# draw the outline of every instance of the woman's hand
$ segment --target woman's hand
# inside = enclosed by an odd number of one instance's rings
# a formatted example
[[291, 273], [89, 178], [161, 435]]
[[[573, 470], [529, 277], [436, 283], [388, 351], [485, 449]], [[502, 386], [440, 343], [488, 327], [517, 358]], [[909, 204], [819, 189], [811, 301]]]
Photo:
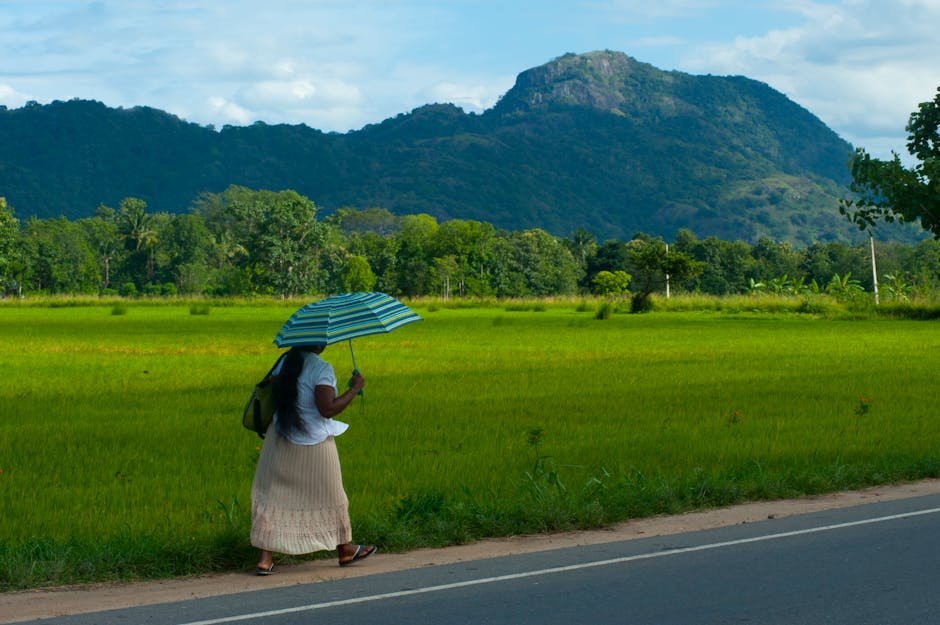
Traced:
[[358, 370], [355, 370], [352, 375], [349, 381], [349, 386], [350, 390], [355, 390], [356, 395], [364, 388], [365, 382], [364, 378]]
[[343, 393], [337, 396], [335, 388], [329, 385], [317, 385], [315, 388], [315, 398], [317, 409], [322, 416], [326, 418], [332, 418], [342, 412], [352, 401], [365, 385], [365, 381], [361, 373], [355, 372], [350, 381], [350, 387]]

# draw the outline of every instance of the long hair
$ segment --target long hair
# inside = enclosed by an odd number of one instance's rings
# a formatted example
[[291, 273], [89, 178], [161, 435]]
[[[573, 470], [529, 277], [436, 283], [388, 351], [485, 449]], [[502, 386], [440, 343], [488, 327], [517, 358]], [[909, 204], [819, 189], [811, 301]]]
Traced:
[[305, 362], [305, 353], [313, 350], [311, 348], [303, 346], [295, 346], [290, 349], [285, 356], [279, 374], [274, 378], [272, 388], [277, 416], [278, 429], [284, 434], [293, 432], [304, 433], [306, 429], [297, 410], [298, 379]]

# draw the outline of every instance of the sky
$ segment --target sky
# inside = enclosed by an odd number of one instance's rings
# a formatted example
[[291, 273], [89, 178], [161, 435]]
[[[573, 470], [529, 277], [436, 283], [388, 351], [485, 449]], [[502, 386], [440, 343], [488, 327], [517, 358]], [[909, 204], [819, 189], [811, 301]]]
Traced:
[[661, 69], [700, 75], [741, 75], [767, 83], [820, 118], [844, 139], [880, 158], [889, 158], [893, 150], [907, 160], [905, 125], [918, 104], [935, 98], [940, 79], [940, 0], [315, 0], [0, 0], [0, 104], [15, 109], [30, 101], [93, 99], [113, 107], [152, 106], [201, 125], [248, 125], [254, 122], [302, 124], [324, 131], [346, 132], [390, 118], [428, 103], [451, 102], [470, 112], [483, 112], [511, 88], [518, 74], [567, 53], [615, 50]]

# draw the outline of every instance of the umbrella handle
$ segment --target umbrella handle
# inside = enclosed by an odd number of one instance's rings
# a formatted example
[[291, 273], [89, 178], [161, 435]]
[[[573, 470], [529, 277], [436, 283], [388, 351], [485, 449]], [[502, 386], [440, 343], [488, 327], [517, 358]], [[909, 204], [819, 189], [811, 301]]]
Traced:
[[[352, 386], [352, 378], [350, 378], [347, 384], [347, 388], [351, 388]], [[352, 373], [355, 375], [360, 374], [359, 370], [355, 367]], [[360, 389], [357, 394], [357, 395], [362, 396], [364, 395], [363, 389]]]

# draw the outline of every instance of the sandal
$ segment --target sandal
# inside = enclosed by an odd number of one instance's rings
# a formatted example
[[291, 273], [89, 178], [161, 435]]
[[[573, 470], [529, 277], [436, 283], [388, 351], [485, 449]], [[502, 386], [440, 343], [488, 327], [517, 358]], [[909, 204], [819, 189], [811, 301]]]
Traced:
[[259, 576], [266, 576], [272, 574], [275, 564], [272, 562], [266, 569], [260, 566], [256, 567], [255, 574]]
[[357, 545], [355, 552], [349, 559], [339, 559], [339, 566], [346, 566], [363, 559], [373, 554], [377, 551], [377, 546], [373, 545]]

